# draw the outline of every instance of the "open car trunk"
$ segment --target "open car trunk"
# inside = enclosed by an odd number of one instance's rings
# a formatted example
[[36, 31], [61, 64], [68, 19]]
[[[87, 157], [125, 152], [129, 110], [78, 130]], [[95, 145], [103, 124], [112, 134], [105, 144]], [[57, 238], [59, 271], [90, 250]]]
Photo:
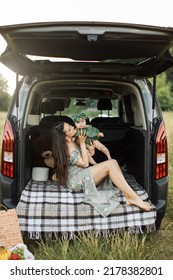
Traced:
[[[23, 183], [24, 189], [21, 196], [17, 209], [18, 214], [21, 225], [21, 230], [29, 235], [29, 238], [38, 239], [44, 236], [48, 233], [48, 237], [55, 236], [60, 236], [64, 238], [75, 238], [76, 232], [84, 231], [87, 233], [90, 229], [97, 234], [101, 233], [106, 235], [110, 230], [115, 233], [125, 229], [132, 233], [150, 232], [155, 230], [155, 208], [149, 213], [132, 206], [128, 207], [125, 201], [125, 197], [120, 193], [118, 197], [120, 204], [116, 210], [112, 211], [110, 215], [106, 217], [101, 216], [93, 207], [85, 202], [84, 193], [80, 191], [71, 192], [63, 186], [59, 186], [56, 182], [49, 180], [42, 182], [32, 180], [32, 169], [35, 164], [35, 154], [33, 148], [33, 141], [41, 136], [50, 135], [51, 127], [42, 127], [38, 125], [29, 127], [23, 130], [23, 136], [25, 140], [23, 143], [24, 158], [22, 170], [24, 170]], [[122, 171], [127, 181], [130, 185], [144, 200], [148, 200], [148, 195], [144, 194], [142, 186], [150, 194], [148, 178], [146, 171], [146, 159], [147, 153], [146, 151], [147, 133], [128, 124], [122, 124], [118, 123], [116, 127], [102, 128], [105, 136], [101, 141], [109, 148], [112, 158], [116, 159], [122, 167]], [[104, 160], [105, 158], [101, 152], [96, 151], [94, 158], [97, 162]]]
[[[24, 169], [24, 176], [21, 177], [20, 185], [24, 188], [29, 180], [31, 179], [32, 169], [35, 165], [37, 155], [35, 153], [33, 146], [34, 140], [41, 136], [51, 135], [52, 126], [60, 120], [68, 122], [75, 111], [79, 112], [83, 111], [89, 116], [89, 123], [96, 127], [104, 133], [104, 137], [99, 139], [109, 150], [112, 158], [116, 159], [121, 166], [136, 178], [138, 182], [148, 190], [149, 181], [146, 175], [149, 171], [146, 165], [147, 152], [146, 150], [149, 140], [149, 134], [147, 131], [147, 124], [144, 118], [144, 112], [140, 111], [142, 102], [138, 89], [129, 83], [121, 83], [109, 82], [109, 86], [103, 82], [100, 83], [90, 80], [83, 85], [80, 80], [73, 85], [67, 82], [63, 85], [59, 85], [54, 79], [46, 83], [41, 81], [33, 87], [31, 95], [32, 99], [27, 103], [25, 120], [23, 118], [23, 127], [20, 145], [22, 145], [23, 155], [22, 163], [20, 166], [22, 173]], [[104, 154], [96, 150], [94, 156], [95, 162], [100, 162], [107, 159]], [[28, 116], [39, 116], [39, 122], [37, 125], [28, 123]], [[111, 110], [105, 106], [107, 101], [111, 101], [112, 105]], [[98, 101], [103, 100], [103, 108], [98, 108]], [[57, 106], [55, 112], [52, 112], [51, 104]], [[66, 106], [61, 108], [62, 102]], [[74, 124], [72, 120], [69, 124]], [[131, 89], [135, 90], [134, 94]], [[138, 109], [133, 110], [133, 107]]]

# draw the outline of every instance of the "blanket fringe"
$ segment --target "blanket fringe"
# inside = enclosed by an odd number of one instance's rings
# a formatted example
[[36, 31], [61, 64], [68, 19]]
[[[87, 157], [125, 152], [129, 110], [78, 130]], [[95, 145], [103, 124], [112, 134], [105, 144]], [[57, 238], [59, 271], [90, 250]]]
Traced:
[[89, 237], [92, 235], [91, 234], [97, 237], [108, 237], [110, 233], [117, 234], [122, 234], [126, 232], [130, 233], [131, 234], [139, 234], [150, 233], [157, 230], [155, 224], [149, 224], [151, 225], [146, 225], [142, 227], [140, 226], [135, 226], [127, 228], [108, 229], [100, 230], [90, 230], [82, 232], [48, 232], [44, 233], [38, 232], [28, 232], [23, 233], [23, 236], [28, 239], [33, 240], [40, 240], [43, 238], [53, 238], [65, 240], [73, 240], [77, 238], [80, 233], [84, 233], [86, 235], [85, 236]]

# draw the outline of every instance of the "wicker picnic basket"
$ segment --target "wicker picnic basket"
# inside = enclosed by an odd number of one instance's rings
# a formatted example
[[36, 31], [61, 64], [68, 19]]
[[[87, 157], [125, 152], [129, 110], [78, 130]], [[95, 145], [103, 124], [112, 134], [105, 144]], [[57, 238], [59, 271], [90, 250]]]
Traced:
[[6, 209], [4, 210], [0, 210], [0, 246], [5, 246], [3, 247], [9, 248], [14, 246], [19, 243], [23, 243], [23, 241], [19, 225], [17, 214], [15, 209], [7, 209], [3, 206]]

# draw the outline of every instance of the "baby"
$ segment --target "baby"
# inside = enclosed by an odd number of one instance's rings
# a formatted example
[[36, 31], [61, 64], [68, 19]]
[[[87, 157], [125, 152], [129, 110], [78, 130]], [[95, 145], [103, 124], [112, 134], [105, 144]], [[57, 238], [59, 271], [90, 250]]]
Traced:
[[[93, 143], [95, 148], [102, 152], [106, 155], [108, 159], [111, 159], [110, 153], [108, 149], [98, 140], [100, 137], [104, 137], [104, 134], [97, 129], [98, 128], [91, 126], [93, 125], [87, 125], [86, 120], [89, 118], [84, 114], [86, 113], [80, 113], [73, 115], [72, 118], [74, 122], [77, 129], [77, 131], [75, 135], [75, 137], [78, 137], [79, 133], [79, 132], [81, 129], [86, 131], [86, 136], [87, 136], [86, 140], [86, 144], [90, 146], [91, 142]], [[89, 159], [90, 164], [94, 165], [96, 164], [95, 160], [91, 157], [90, 153], [88, 153]]]

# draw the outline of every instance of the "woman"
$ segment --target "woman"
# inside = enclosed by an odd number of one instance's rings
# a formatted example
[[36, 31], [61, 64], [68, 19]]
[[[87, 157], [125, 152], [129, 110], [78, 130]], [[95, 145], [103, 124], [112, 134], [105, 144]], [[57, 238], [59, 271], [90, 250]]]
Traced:
[[66, 185], [67, 188], [72, 191], [78, 191], [83, 190], [85, 194], [85, 201], [90, 204], [103, 216], [107, 216], [119, 205], [117, 193], [120, 191], [124, 193], [126, 200], [126, 204], [137, 206], [145, 211], [150, 211], [152, 207], [148, 202], [144, 202], [132, 189], [128, 184], [124, 177], [118, 164], [115, 160], [111, 159], [97, 164], [93, 166], [89, 166], [89, 162], [87, 150], [85, 143], [86, 137], [85, 132], [81, 132], [78, 137], [79, 147], [74, 140], [74, 136], [76, 132], [76, 128], [67, 123], [64, 122], [57, 125], [53, 128], [53, 154], [55, 162], [56, 180], [61, 185]]

